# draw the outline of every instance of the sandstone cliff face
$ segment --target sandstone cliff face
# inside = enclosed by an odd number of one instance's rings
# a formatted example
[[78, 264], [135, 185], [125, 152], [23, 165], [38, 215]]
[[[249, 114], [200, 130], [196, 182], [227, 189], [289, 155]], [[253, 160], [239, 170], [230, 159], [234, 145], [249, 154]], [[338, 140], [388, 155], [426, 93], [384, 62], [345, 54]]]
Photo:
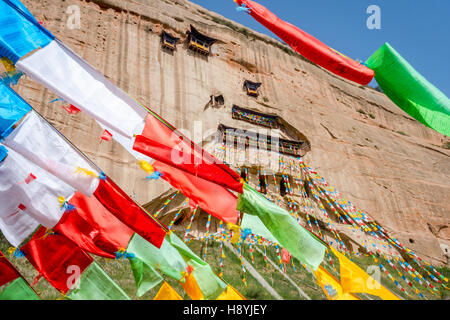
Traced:
[[[450, 219], [450, 151], [441, 147], [445, 142], [445, 137], [423, 126], [394, 105], [385, 95], [367, 87], [359, 86], [337, 77], [307, 61], [267, 36], [254, 32], [185, 0], [136, 0], [132, 1], [112, 0], [23, 0], [25, 6], [53, 33], [121, 88], [157, 112], [177, 127], [191, 131], [195, 121], [202, 121], [204, 130], [216, 130], [219, 123], [230, 125], [236, 124], [231, 118], [231, 108], [233, 104], [280, 116], [310, 141], [311, 149], [305, 160], [350, 200], [418, 254], [437, 264], [445, 263], [450, 237], [449, 223]], [[100, 142], [101, 129], [85, 114], [69, 115], [61, 108], [61, 103], [48, 104], [56, 96], [28, 79], [23, 79], [16, 90], [59, 129], [121, 186], [141, 203], [147, 203], [168, 189], [168, 185], [161, 181], [149, 183], [130, 155], [115, 142]], [[190, 24], [220, 41], [213, 46], [213, 54], [206, 58], [187, 50], [184, 39]], [[159, 33], [164, 29], [183, 39], [173, 54], [161, 50]], [[67, 27], [67, 8], [71, 5], [78, 5], [81, 11], [81, 28], [72, 30]], [[242, 91], [242, 84], [245, 79], [263, 82], [259, 99], [251, 98]], [[224, 96], [225, 104], [217, 108], [205, 108], [212, 95]]]

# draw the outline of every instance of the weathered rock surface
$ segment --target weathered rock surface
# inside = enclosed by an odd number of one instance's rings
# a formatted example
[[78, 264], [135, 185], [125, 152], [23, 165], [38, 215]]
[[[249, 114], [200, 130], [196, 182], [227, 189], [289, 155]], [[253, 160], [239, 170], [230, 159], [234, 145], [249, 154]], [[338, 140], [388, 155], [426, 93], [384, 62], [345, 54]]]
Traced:
[[[23, 0], [25, 6], [53, 33], [121, 88], [150, 107], [177, 127], [192, 131], [195, 121], [202, 121], [204, 130], [217, 130], [218, 123], [236, 124], [231, 118], [231, 108], [233, 104], [280, 116], [310, 140], [311, 149], [306, 158], [307, 162], [358, 207], [362, 209], [418, 254], [438, 264], [446, 263], [445, 251], [450, 242], [450, 150], [441, 147], [448, 139], [415, 121], [392, 103], [385, 95], [370, 88], [359, 86], [337, 77], [307, 61], [269, 37], [254, 32], [185, 0], [66, 0]], [[85, 114], [69, 115], [61, 108], [61, 103], [48, 104], [55, 96], [46, 89], [27, 79], [23, 79], [16, 90], [130, 194], [142, 203], [147, 203], [169, 188], [164, 182], [148, 182], [130, 155], [118, 143], [100, 141], [101, 129]], [[213, 54], [206, 58], [187, 50], [184, 39], [190, 24], [194, 24], [198, 29], [220, 40], [213, 47]], [[173, 54], [161, 50], [159, 34], [163, 28], [182, 38], [182, 42]], [[242, 89], [244, 79], [262, 82], [261, 95], [257, 100], [247, 96]], [[80, 6], [81, 28], [72, 30], [67, 27], [69, 16], [66, 11], [70, 5]], [[205, 108], [212, 95], [224, 95], [225, 105], [218, 108]]]

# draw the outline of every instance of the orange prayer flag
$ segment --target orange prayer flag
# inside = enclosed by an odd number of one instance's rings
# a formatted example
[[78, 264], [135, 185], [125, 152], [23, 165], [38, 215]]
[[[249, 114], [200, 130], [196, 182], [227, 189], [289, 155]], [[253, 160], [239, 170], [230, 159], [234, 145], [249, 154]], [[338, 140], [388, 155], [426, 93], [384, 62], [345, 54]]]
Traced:
[[184, 283], [180, 282], [181, 285], [186, 292], [190, 297], [193, 300], [205, 300], [202, 292], [192, 272], [185, 277], [185, 281]]
[[153, 300], [183, 300], [183, 299], [168, 283], [164, 281], [164, 282], [160, 289], [156, 295]]

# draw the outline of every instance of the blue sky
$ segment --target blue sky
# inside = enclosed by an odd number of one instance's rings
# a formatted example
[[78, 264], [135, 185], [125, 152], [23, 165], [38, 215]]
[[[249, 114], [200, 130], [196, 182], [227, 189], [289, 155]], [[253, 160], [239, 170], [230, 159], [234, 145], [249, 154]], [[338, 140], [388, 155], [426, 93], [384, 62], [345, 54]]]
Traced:
[[[354, 59], [365, 60], [385, 42], [389, 42], [411, 65], [450, 98], [450, 0], [317, 0], [313, 1], [293, 0], [256, 0], [283, 19], [293, 24], [316, 37], [329, 46]], [[237, 4], [232, 0], [190, 0], [254, 30], [276, 37], [246, 13], [236, 11]], [[369, 30], [366, 26], [366, 21], [369, 16], [366, 12], [369, 5], [378, 5], [381, 9], [381, 30]]]

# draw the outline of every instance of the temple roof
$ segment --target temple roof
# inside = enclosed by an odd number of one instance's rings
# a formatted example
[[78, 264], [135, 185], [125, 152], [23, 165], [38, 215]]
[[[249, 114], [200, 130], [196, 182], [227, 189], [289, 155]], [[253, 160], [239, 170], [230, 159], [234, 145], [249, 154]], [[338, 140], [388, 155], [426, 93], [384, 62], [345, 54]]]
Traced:
[[263, 83], [258, 83], [247, 80], [245, 80], [244, 84], [245, 86], [249, 86], [253, 88], [258, 89], [262, 84]]
[[166, 38], [175, 42], [177, 42], [181, 39], [176, 37], [175, 37], [163, 30], [161, 36]]
[[217, 39], [212, 38], [205, 35], [201, 33], [192, 25], [190, 25], [191, 30], [187, 32], [189, 36], [189, 37], [193, 36], [197, 39], [207, 43], [210, 45], [214, 44], [213, 43], [217, 42]]

